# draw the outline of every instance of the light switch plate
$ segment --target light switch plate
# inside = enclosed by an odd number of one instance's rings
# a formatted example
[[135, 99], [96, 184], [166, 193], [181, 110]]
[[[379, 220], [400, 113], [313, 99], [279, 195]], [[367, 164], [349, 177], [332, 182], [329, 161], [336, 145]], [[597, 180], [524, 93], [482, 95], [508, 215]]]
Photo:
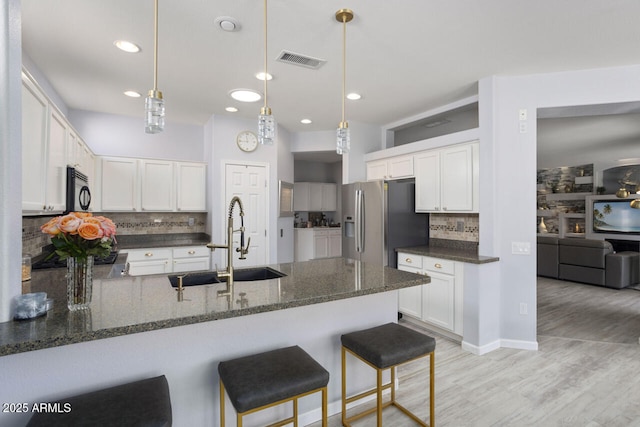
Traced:
[[531, 253], [531, 247], [530, 242], [512, 242], [512, 254], [521, 255], [530, 255]]

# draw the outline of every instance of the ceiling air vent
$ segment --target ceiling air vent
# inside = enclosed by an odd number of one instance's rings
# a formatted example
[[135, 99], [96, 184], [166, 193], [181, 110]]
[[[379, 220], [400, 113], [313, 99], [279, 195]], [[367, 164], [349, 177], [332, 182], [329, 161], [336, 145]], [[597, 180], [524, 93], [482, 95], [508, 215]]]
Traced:
[[278, 56], [277, 61], [290, 64], [301, 66], [307, 68], [313, 69], [317, 69], [321, 67], [327, 60], [320, 59], [282, 50]]

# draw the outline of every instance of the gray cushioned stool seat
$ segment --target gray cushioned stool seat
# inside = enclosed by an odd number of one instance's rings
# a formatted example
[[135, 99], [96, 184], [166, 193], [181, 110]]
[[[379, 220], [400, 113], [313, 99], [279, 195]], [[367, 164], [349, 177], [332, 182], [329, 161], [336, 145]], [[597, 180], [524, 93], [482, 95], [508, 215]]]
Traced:
[[157, 377], [129, 383], [93, 392], [56, 400], [57, 402], [70, 404], [71, 411], [66, 413], [35, 413], [30, 420], [26, 427], [44, 426], [49, 427], [151, 427], [168, 427], [172, 425], [172, 412], [168, 384], [164, 375]]
[[308, 354], [298, 346], [293, 346], [221, 362], [218, 366], [218, 372], [231, 401], [237, 412], [241, 413], [317, 389], [327, 386], [329, 379], [329, 373]]
[[347, 334], [341, 336], [342, 345], [377, 367], [382, 369], [397, 365], [432, 352], [435, 348], [436, 343], [435, 339], [395, 323], [390, 323], [376, 327]]

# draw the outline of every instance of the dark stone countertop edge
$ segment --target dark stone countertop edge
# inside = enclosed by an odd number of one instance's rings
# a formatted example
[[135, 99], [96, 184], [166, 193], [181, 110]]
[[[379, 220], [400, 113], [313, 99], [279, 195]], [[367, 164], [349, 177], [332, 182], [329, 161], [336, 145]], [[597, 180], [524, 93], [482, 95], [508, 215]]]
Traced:
[[423, 256], [427, 256], [473, 264], [485, 264], [499, 261], [499, 257], [493, 257], [478, 255], [476, 252], [463, 249], [441, 247], [423, 246], [414, 246], [416, 247], [396, 248], [396, 252], [403, 252]]
[[270, 304], [244, 309], [222, 312], [213, 312], [201, 315], [156, 321], [79, 333], [1, 345], [0, 350], [0, 357], [9, 355], [91, 341], [182, 326], [205, 322], [239, 317], [267, 312], [280, 310], [327, 302], [379, 293], [386, 292], [419, 285], [429, 283], [430, 279], [427, 275], [422, 278], [370, 289], [363, 289], [355, 291], [310, 298], [281, 303]]

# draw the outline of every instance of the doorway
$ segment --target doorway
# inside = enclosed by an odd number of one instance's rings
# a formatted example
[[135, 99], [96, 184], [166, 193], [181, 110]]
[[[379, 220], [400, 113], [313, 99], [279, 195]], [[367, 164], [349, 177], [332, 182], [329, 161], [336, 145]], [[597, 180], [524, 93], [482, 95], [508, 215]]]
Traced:
[[[245, 245], [249, 244], [249, 251], [245, 259], [240, 261], [234, 252], [234, 267], [244, 267], [260, 265], [266, 265], [269, 258], [267, 240], [269, 219], [268, 176], [267, 166], [259, 164], [247, 164], [225, 163], [225, 193], [224, 197], [225, 203], [229, 203], [234, 196], [238, 196], [242, 202], [244, 211]], [[233, 220], [234, 230], [238, 230], [242, 223], [240, 215], [240, 210], [236, 204], [233, 209]], [[233, 240], [234, 251], [240, 247], [240, 232], [235, 232]], [[222, 235], [226, 237], [228, 212], [225, 215]]]

